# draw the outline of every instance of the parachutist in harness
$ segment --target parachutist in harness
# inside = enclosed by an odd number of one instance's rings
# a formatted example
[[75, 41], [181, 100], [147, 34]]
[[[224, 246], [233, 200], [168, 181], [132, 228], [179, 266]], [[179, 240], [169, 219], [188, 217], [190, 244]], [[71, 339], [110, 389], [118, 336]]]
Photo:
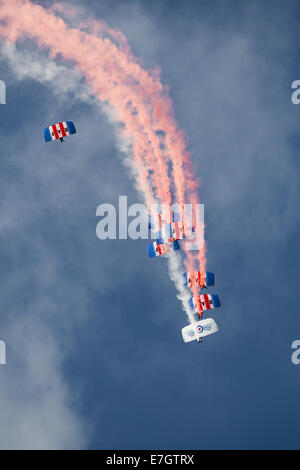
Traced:
[[65, 142], [63, 138], [61, 136], [59, 139], [61, 143]]

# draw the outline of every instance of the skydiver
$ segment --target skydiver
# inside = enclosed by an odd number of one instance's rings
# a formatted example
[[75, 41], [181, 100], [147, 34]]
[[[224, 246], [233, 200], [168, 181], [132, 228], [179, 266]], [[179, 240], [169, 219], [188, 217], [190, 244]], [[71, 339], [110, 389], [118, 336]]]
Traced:
[[59, 139], [61, 143], [64, 142], [65, 142], [63, 138], [64, 137], [60, 137]]

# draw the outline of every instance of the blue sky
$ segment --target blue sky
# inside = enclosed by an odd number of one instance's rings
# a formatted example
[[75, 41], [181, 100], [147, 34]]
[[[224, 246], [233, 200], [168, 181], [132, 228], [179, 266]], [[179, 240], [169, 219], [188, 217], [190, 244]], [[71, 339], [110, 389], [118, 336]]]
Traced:
[[[300, 78], [298, 49], [299, 33], [297, 2], [272, 2], [272, 8], [265, 2], [222, 2], [190, 1], [89, 1], [89, 13], [124, 32], [135, 54], [143, 59], [145, 66], [159, 65], [163, 83], [169, 86], [177, 120], [186, 133], [201, 188], [200, 195], [205, 207], [206, 237], [208, 245], [208, 270], [216, 273], [216, 292], [223, 306], [214, 316], [221, 330], [200, 345], [183, 343], [180, 330], [187, 323], [163, 259], [148, 260], [145, 241], [117, 240], [100, 241], [96, 236], [96, 207], [102, 203], [117, 204], [119, 195], [128, 195], [129, 204], [140, 200], [121, 158], [112, 125], [89, 96], [79, 75], [61, 65], [52, 72], [59, 80], [44, 77], [52, 63], [27, 41], [16, 48], [0, 45], [0, 78], [7, 83], [7, 105], [0, 105], [1, 170], [0, 177], [0, 257], [1, 301], [0, 336], [7, 344], [7, 365], [0, 368], [0, 448], [194, 449], [237, 448], [298, 448], [300, 366], [291, 364], [291, 343], [300, 337], [300, 326], [297, 297], [299, 273], [299, 160], [300, 107], [291, 104], [291, 82]], [[49, 123], [72, 119], [79, 132], [64, 145], [45, 145], [41, 132]]]

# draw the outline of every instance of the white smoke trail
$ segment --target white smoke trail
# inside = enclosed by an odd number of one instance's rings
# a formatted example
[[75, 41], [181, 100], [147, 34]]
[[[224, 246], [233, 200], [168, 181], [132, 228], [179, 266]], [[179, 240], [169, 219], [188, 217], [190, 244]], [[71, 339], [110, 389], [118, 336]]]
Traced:
[[190, 307], [188, 302], [191, 297], [190, 292], [184, 284], [183, 271], [184, 273], [183, 266], [181, 255], [177, 252], [170, 252], [167, 257], [168, 261], [168, 269], [170, 278], [174, 283], [177, 289], [178, 293], [177, 297], [181, 302], [184, 310], [190, 322], [191, 323], [195, 321]]
[[20, 81], [29, 78], [33, 79], [50, 87], [54, 95], [62, 99], [72, 103], [78, 101], [96, 105], [97, 102], [92, 96], [88, 86], [83, 81], [83, 76], [78, 70], [69, 68], [64, 65], [59, 65], [39, 53], [26, 51], [19, 51], [15, 45], [5, 40], [0, 49], [1, 58], [7, 61], [16, 78]]

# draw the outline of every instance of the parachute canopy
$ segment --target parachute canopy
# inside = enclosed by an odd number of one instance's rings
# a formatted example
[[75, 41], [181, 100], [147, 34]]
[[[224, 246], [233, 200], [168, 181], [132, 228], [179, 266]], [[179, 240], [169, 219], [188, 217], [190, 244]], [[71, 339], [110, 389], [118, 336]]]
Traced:
[[157, 232], [156, 233], [156, 238], [160, 239], [164, 242], [170, 242], [168, 243], [178, 240], [180, 240], [186, 237], [185, 230], [183, 223], [179, 220], [180, 221], [173, 222], [163, 225], [161, 229]]
[[65, 121], [67, 122], [62, 122], [55, 124], [52, 125], [48, 127], [44, 130], [44, 137], [46, 142], [56, 140], [76, 133], [76, 130], [74, 124], [70, 121]]
[[180, 246], [178, 241], [168, 244], [161, 243], [161, 240], [157, 240], [147, 246], [149, 258], [150, 257], [163, 256], [165, 257], [168, 253], [172, 251], [176, 251], [180, 249]]
[[199, 313], [201, 317], [202, 316], [202, 312], [206, 310], [213, 309], [220, 307], [221, 305], [218, 295], [214, 294], [203, 294], [198, 296], [197, 296], [190, 299], [189, 302], [191, 308], [194, 312]]
[[204, 272], [193, 271], [191, 272], [185, 272], [183, 275], [185, 283], [185, 286], [190, 287], [198, 287], [202, 288], [204, 287], [213, 286], [214, 284], [214, 274], [209, 272], [204, 273]]
[[164, 216], [160, 213], [154, 214], [149, 215], [149, 229], [155, 230], [156, 231], [161, 230], [163, 226], [172, 222], [176, 222], [180, 221], [180, 216], [173, 211], [169, 211], [171, 212], [166, 216]]
[[182, 334], [184, 342], [189, 342], [194, 340], [198, 340], [201, 338], [219, 331], [217, 324], [212, 318], [208, 318], [197, 322], [193, 323], [187, 326], [182, 329]]

